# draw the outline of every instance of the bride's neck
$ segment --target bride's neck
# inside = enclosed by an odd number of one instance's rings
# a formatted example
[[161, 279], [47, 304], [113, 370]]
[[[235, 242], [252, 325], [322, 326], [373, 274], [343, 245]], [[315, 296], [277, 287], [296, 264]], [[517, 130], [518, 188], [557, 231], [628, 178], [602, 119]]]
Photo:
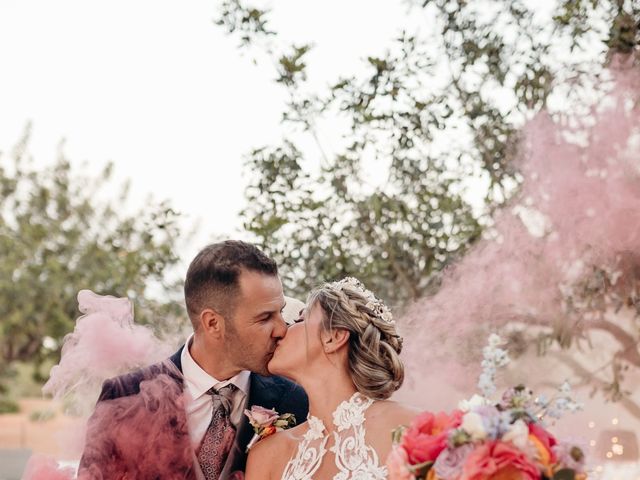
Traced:
[[320, 419], [328, 431], [333, 430], [333, 413], [341, 402], [350, 399], [357, 390], [347, 372], [333, 370], [324, 375], [318, 375], [300, 380], [301, 385], [307, 394], [309, 401], [309, 414]]

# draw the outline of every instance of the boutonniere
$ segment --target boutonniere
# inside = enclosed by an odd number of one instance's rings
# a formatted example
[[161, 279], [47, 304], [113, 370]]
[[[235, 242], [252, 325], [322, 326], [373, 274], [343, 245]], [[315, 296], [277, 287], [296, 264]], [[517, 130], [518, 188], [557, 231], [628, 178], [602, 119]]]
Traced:
[[274, 433], [290, 428], [296, 425], [296, 420], [295, 415], [288, 413], [280, 415], [277, 411], [259, 406], [254, 406], [249, 410], [244, 409], [244, 413], [248, 418], [250, 423], [254, 430], [254, 435], [247, 447], [247, 451], [262, 438], [266, 438]]

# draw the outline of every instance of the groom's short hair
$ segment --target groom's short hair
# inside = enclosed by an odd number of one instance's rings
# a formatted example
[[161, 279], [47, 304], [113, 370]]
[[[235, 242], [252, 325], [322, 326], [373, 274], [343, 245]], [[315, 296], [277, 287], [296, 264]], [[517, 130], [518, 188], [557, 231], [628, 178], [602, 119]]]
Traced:
[[235, 310], [237, 297], [240, 292], [239, 277], [242, 270], [248, 270], [269, 275], [278, 275], [277, 263], [252, 244], [236, 240], [227, 240], [206, 246], [195, 256], [188, 269], [184, 286], [185, 301], [188, 314], [194, 327], [197, 328], [199, 314], [206, 308], [210, 308], [227, 318], [232, 318]]

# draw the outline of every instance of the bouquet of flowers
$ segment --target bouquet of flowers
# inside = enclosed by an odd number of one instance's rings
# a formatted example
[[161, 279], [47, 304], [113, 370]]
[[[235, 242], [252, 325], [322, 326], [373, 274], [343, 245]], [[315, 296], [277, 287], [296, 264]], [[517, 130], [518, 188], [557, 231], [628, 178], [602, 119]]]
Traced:
[[521, 385], [508, 389], [497, 402], [489, 400], [495, 393], [495, 377], [497, 369], [509, 363], [507, 351], [499, 347], [503, 341], [496, 335], [491, 335], [488, 346], [483, 349], [482, 373], [478, 385], [482, 393], [460, 403], [458, 409], [448, 414], [425, 412], [418, 416], [410, 426], [397, 428], [393, 434], [393, 447], [387, 461], [390, 480], [585, 480], [585, 447], [578, 441], [558, 441], [545, 427], [545, 418], [559, 418], [562, 413], [577, 411], [583, 406], [572, 399], [570, 386], [566, 381], [554, 397], [548, 400], [542, 396], [534, 397], [532, 391]]

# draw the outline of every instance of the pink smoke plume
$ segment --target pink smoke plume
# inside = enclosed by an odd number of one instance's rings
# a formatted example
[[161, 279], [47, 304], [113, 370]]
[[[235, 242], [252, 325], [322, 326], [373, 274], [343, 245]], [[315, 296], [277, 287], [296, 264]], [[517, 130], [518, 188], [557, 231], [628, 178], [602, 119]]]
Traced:
[[133, 318], [133, 306], [129, 299], [98, 295], [88, 290], [83, 290], [78, 293], [79, 310], [85, 314], [77, 320], [74, 331], [65, 338], [60, 363], [52, 368], [49, 379], [43, 388], [43, 392], [58, 398], [71, 396], [93, 406], [103, 380], [116, 375], [167, 358], [172, 352], [170, 347], [159, 340], [148, 327], [135, 324]]
[[[74, 331], [65, 337], [60, 363], [52, 368], [49, 379], [43, 388], [43, 392], [57, 398], [64, 398], [73, 413], [86, 416], [93, 408], [102, 384], [107, 378], [166, 359], [172, 352], [172, 347], [159, 340], [150, 328], [135, 324], [133, 318], [133, 305], [129, 299], [98, 295], [88, 290], [78, 292], [79, 309], [84, 315], [77, 319]], [[23, 480], [71, 479], [74, 475], [74, 469], [58, 467], [57, 462], [49, 457], [37, 455], [30, 458]], [[111, 404], [108, 408], [102, 407], [96, 412], [97, 424], [106, 425], [124, 411], [133, 418], [140, 416], [148, 405], [149, 395], [135, 395]], [[124, 442], [144, 444], [148, 439], [147, 434], [161, 436], [161, 432], [140, 430], [137, 436], [134, 431], [123, 433], [120, 443]], [[76, 459], [82, 452], [84, 441], [66, 443], [66, 453]], [[153, 425], [159, 427], [166, 424], [165, 404], [157, 405]], [[163, 377], [154, 382], [146, 382], [142, 392], [148, 392], [164, 388]], [[84, 431], [63, 433], [69, 438], [78, 437], [85, 439]], [[95, 432], [90, 432], [97, 442], [101, 438]], [[138, 421], [129, 425], [138, 426]]]
[[[158, 370], [164, 372], [140, 383], [140, 393], [109, 400], [99, 403], [91, 419], [87, 433], [87, 441], [83, 454], [83, 460], [78, 477], [80, 480], [101, 478], [178, 479], [191, 478], [191, 471], [193, 460], [181, 382], [177, 383], [173, 377], [181, 375], [168, 359]], [[116, 460], [120, 452], [136, 452], [135, 462]]]
[[69, 480], [74, 478], [74, 468], [70, 467], [60, 467], [57, 462], [57, 461], [52, 458], [40, 455], [35, 455], [31, 457], [23, 475], [23, 480]]
[[[542, 112], [526, 125], [517, 163], [523, 177], [520, 192], [496, 218], [491, 238], [482, 241], [455, 266], [444, 273], [441, 287], [437, 293], [416, 303], [403, 319], [407, 341], [404, 355], [408, 372], [408, 382], [400, 397], [430, 408], [450, 408], [453, 392], [472, 392], [480, 368], [478, 358], [488, 335], [509, 323], [541, 327], [560, 326], [573, 331], [602, 328], [602, 319], [591, 318], [587, 308], [578, 303], [577, 289], [586, 282], [596, 266], [610, 272], [613, 283], [635, 282], [634, 269], [640, 268], [640, 75], [637, 67], [619, 62], [612, 69], [613, 87], [607, 97], [582, 124], [576, 126]], [[575, 312], [569, 311], [567, 299], [573, 299]]]

